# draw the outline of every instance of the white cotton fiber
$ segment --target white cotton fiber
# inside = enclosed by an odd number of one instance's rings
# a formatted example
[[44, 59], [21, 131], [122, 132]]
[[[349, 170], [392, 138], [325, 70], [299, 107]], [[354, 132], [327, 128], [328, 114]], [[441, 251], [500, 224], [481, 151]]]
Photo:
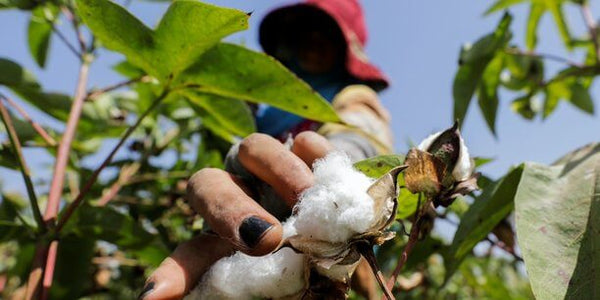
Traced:
[[199, 285], [186, 299], [250, 299], [254, 297], [269, 298], [278, 298], [295, 294], [305, 286], [304, 273], [305, 258], [303, 254], [298, 254], [289, 248], [283, 248], [271, 254], [260, 257], [249, 256], [241, 252], [237, 252], [231, 256], [220, 260], [212, 266]]
[[373, 199], [366, 193], [373, 181], [362, 173], [354, 169], [347, 155], [335, 152], [315, 162], [314, 168], [315, 184], [300, 195], [300, 199], [295, 208], [297, 212], [294, 224], [298, 234], [318, 240], [333, 242], [340, 242], [347, 241], [353, 235], [367, 231], [374, 222], [374, 215]]

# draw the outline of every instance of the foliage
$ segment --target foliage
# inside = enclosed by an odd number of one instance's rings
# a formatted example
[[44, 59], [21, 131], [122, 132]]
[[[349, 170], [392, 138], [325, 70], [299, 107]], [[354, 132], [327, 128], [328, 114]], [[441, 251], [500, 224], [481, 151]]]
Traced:
[[[600, 75], [598, 29], [598, 25], [591, 15], [589, 4], [585, 1], [571, 1], [553, 0], [549, 1], [531, 0], [497, 0], [485, 13], [489, 15], [505, 10], [504, 14], [495, 31], [481, 38], [471, 45], [467, 44], [461, 50], [459, 57], [459, 68], [455, 76], [453, 89], [454, 99], [454, 118], [462, 120], [466, 117], [471, 99], [476, 94], [480, 110], [491, 132], [495, 135], [497, 111], [501, 101], [499, 94], [514, 97], [509, 107], [525, 119], [532, 120], [538, 116], [544, 119], [552, 114], [561, 101], [566, 101], [587, 114], [594, 114], [594, 103], [589, 90], [596, 76]], [[584, 52], [585, 56], [582, 62], [577, 62], [555, 55], [536, 52], [538, 41], [538, 27], [543, 16], [547, 13], [551, 15], [566, 50], [570, 52]], [[506, 10], [526, 3], [530, 7], [526, 25], [524, 46], [520, 46], [512, 39], [511, 28], [512, 15]], [[567, 6], [581, 10], [588, 31], [581, 37], [576, 37], [564, 14]], [[545, 71], [548, 60], [565, 65], [561, 70], [549, 77]], [[500, 93], [503, 89], [507, 93]]]

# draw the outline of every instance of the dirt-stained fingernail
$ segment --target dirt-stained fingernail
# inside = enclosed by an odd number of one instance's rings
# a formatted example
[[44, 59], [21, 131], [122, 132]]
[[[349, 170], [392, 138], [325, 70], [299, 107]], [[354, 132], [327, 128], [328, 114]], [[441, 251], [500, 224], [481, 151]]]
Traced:
[[250, 248], [254, 248], [259, 242], [264, 235], [272, 228], [274, 224], [268, 222], [257, 216], [251, 216], [242, 221], [242, 223], [239, 228], [239, 233], [241, 238], [246, 245]]
[[140, 293], [137, 299], [140, 300], [142, 300], [151, 293], [154, 289], [155, 283], [152, 281], [151, 281], [147, 283], [146, 284]]

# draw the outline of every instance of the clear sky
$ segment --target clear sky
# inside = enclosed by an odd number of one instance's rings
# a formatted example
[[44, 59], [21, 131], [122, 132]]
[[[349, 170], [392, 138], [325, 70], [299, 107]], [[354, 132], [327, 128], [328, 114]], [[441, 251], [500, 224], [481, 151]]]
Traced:
[[[392, 124], [397, 152], [407, 152], [409, 140], [416, 143], [431, 133], [452, 125], [452, 81], [457, 68], [457, 59], [460, 46], [466, 42], [470, 42], [493, 30], [501, 14], [484, 17], [483, 12], [493, 1], [467, 0], [439, 1], [396, 0], [363, 0], [370, 35], [366, 54], [392, 79], [392, 86], [381, 94], [382, 102], [390, 111], [393, 118]], [[497, 123], [498, 139], [488, 131], [474, 100], [464, 124], [463, 133], [472, 155], [497, 158], [482, 170], [494, 177], [504, 174], [511, 165], [526, 161], [549, 163], [571, 150], [599, 139], [600, 119], [596, 116], [586, 115], [567, 103], [561, 103], [555, 113], [546, 120], [526, 121], [511, 111], [509, 105], [515, 95], [502, 92]], [[53, 37], [46, 69], [42, 70], [36, 66], [28, 51], [26, 36], [28, 18], [25, 13], [13, 10], [0, 11], [0, 56], [14, 60], [33, 71], [45, 87], [73, 94], [79, 63], [57, 37]], [[258, 23], [268, 10], [285, 2], [271, 0], [231, 1], [208, 1], [253, 12], [249, 30], [232, 36], [229, 40], [246, 44], [249, 48], [258, 49], [257, 37]], [[104, 50], [92, 67], [89, 87], [101, 87], [123, 80], [109, 67], [123, 58], [119, 55]], [[568, 54], [563, 47], [550, 14], [542, 19], [539, 37], [539, 52], [557, 54], [577, 60], [581, 53]], [[148, 25], [155, 25], [168, 5], [164, 2], [149, 2], [134, 0], [129, 8]], [[512, 13], [516, 16], [512, 28], [515, 35], [513, 42], [523, 45], [527, 7], [521, 7]], [[585, 34], [579, 11], [569, 9], [567, 17], [577, 35]], [[0, 171], [0, 178], [5, 184], [17, 189], [22, 185], [16, 173]], [[36, 163], [50, 167], [53, 162], [50, 157], [36, 156], [37, 151], [28, 151], [27, 157], [35, 156]], [[547, 66], [546, 71], [551, 73], [564, 66], [555, 63]], [[599, 5], [593, 3], [594, 16], [600, 17]], [[598, 85], [594, 85], [591, 97], [598, 98]], [[72, 36], [68, 26], [60, 26], [67, 35]], [[35, 175], [39, 178], [48, 173], [37, 171]]]

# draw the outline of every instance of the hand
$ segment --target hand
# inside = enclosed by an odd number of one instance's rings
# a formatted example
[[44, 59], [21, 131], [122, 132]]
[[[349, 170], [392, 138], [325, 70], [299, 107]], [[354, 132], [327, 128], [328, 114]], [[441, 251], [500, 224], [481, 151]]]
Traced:
[[[281, 242], [282, 228], [280, 222], [253, 199], [252, 190], [236, 176], [219, 169], [207, 168], [196, 172], [188, 181], [187, 200], [194, 210], [199, 213], [217, 235], [204, 234], [178, 246], [176, 250], [167, 258], [161, 264], [148, 279], [139, 299], [145, 300], [168, 299], [180, 299], [194, 287], [213, 263], [237, 250], [256, 256], [268, 254], [277, 248]], [[290, 208], [296, 203], [299, 194], [313, 184], [313, 175], [310, 168], [315, 160], [325, 155], [334, 148], [325, 138], [315, 132], [303, 132], [296, 136], [291, 151], [274, 138], [263, 134], [252, 134], [241, 142], [238, 155], [239, 162], [252, 174], [272, 187], [279, 196]]]

